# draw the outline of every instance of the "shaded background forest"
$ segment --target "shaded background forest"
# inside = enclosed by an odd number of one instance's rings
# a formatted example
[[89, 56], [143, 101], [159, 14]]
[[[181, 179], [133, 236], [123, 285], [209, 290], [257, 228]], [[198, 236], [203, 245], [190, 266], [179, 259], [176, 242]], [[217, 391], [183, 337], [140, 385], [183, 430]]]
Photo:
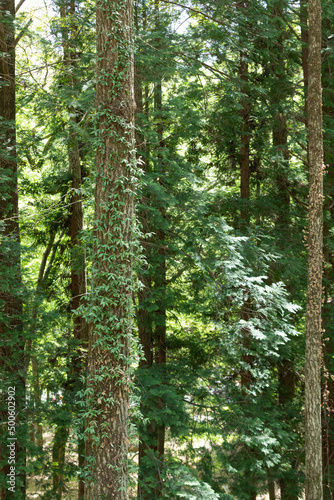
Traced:
[[[137, 159], [142, 171], [137, 215], [141, 228], [142, 259], [134, 271], [139, 284], [135, 297], [137, 332], [135, 379], [131, 413], [134, 426], [130, 446], [131, 479], [129, 498], [169, 498], [254, 500], [266, 494], [269, 499], [297, 500], [302, 496], [304, 481], [304, 348], [307, 251], [305, 244], [308, 187], [306, 94], [308, 82], [307, 59], [307, 0], [196, 1], [181, 4], [165, 0], [137, 0], [135, 6], [135, 82]], [[95, 94], [95, 32], [94, 1], [56, 0], [35, 11], [22, 7], [17, 14], [16, 78], [17, 140], [24, 316], [28, 375], [27, 498], [78, 498], [84, 477], [82, 470], [83, 430], [82, 378], [87, 341], [87, 326], [82, 315], [83, 297], [90, 291], [91, 245], [95, 173], [96, 129]], [[333, 282], [334, 150], [333, 119], [334, 65], [333, 1], [323, 0], [323, 62], [322, 66], [325, 164], [323, 357], [322, 408], [324, 499], [331, 500], [334, 489], [334, 381]]]

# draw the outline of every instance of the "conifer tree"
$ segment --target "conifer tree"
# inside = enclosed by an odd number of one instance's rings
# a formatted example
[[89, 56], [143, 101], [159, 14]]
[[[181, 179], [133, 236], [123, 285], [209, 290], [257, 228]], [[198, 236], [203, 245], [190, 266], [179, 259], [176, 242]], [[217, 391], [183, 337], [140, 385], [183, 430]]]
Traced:
[[[65, 88], [72, 98], [68, 108], [69, 121], [68, 126], [68, 159], [72, 185], [70, 220], [71, 281], [71, 310], [75, 313], [84, 302], [87, 290], [86, 283], [86, 274], [85, 255], [80, 240], [80, 232], [84, 229], [82, 195], [80, 189], [82, 185], [82, 168], [79, 148], [78, 129], [78, 111], [73, 104], [79, 93], [80, 86], [77, 75], [79, 61], [78, 52], [79, 42], [78, 38], [79, 28], [77, 19], [79, 3], [72, 0], [58, 3], [62, 28], [63, 68], [61, 79]], [[88, 327], [83, 315], [79, 313], [74, 316], [73, 323], [73, 341], [69, 343], [70, 350], [69, 370], [63, 397], [64, 405], [68, 405], [68, 413], [72, 412], [70, 407], [76, 400], [78, 391], [82, 388], [80, 378], [84, 370], [86, 361], [85, 352], [87, 345]], [[64, 486], [63, 472], [65, 464], [65, 452], [69, 431], [70, 417], [67, 422], [61, 421], [55, 433], [53, 449], [53, 461], [56, 465], [53, 476], [53, 488], [61, 499]], [[83, 468], [84, 458], [84, 445], [83, 438], [78, 438], [78, 456], [79, 468]], [[84, 492], [84, 482], [79, 480], [79, 498], [83, 498]]]
[[[15, 30], [14, 26], [15, 10], [15, 0], [1, 0], [0, 5], [0, 163], [1, 186], [0, 209], [0, 271], [1, 275], [0, 304], [0, 347], [1, 407], [0, 411], [1, 427], [0, 435], [1, 499], [10, 498], [13, 494], [18, 498], [25, 498], [26, 485], [25, 470], [25, 394], [25, 346], [22, 319], [22, 293], [20, 255], [20, 237], [18, 213], [17, 163], [16, 148], [15, 51]], [[8, 484], [10, 470], [9, 461], [9, 443], [14, 445], [15, 467], [14, 490], [9, 491], [9, 486], [14, 486]], [[10, 415], [14, 415], [13, 426], [8, 424]], [[9, 409], [9, 390], [11, 393]]]
[[306, 321], [305, 381], [305, 500], [319, 500], [323, 499], [322, 474], [322, 441], [321, 418], [321, 365], [322, 357], [321, 328], [322, 289], [323, 227], [323, 154], [322, 121], [321, 61], [321, 0], [309, 0], [309, 41], [307, 106], [308, 112], [309, 187], [309, 210], [308, 214], [309, 222], [308, 247], [308, 275]]
[[101, 498], [122, 500], [127, 498], [128, 411], [129, 403], [129, 354], [132, 325], [132, 273], [134, 218], [134, 91], [132, 34], [133, 12], [133, 0], [98, 0], [96, 16], [97, 44], [97, 87], [96, 94], [98, 137], [96, 161], [97, 173], [95, 195], [95, 221], [93, 247], [92, 282], [88, 307], [88, 315], [90, 319], [87, 385], [87, 398], [86, 459], [91, 474], [86, 483], [85, 500]]
[[325, 339], [323, 344], [324, 352], [324, 378], [322, 386], [322, 402], [323, 456], [323, 479], [324, 499], [330, 500], [334, 485], [333, 463], [331, 459], [334, 452], [334, 381], [331, 375], [333, 371], [333, 347], [334, 343], [333, 330], [333, 303], [332, 299], [333, 287], [334, 256], [331, 242], [332, 238], [331, 232], [334, 220], [334, 207], [333, 203], [334, 183], [333, 130], [333, 101], [331, 97], [333, 90], [333, 80], [331, 76], [333, 71], [333, 39], [332, 35], [333, 23], [333, 6], [331, 2], [324, 2], [323, 7], [323, 46], [325, 50], [325, 55], [323, 59], [322, 72], [324, 135], [324, 161], [326, 168], [324, 179], [324, 193], [325, 197], [324, 208], [324, 299], [322, 321]]

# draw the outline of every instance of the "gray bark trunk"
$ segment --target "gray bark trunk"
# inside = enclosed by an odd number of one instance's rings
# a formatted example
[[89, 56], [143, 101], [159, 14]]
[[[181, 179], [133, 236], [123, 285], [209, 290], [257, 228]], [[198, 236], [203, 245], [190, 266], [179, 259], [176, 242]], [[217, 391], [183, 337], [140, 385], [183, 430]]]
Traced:
[[307, 98], [308, 114], [309, 183], [309, 224], [308, 247], [308, 276], [306, 318], [305, 386], [305, 495], [306, 500], [323, 500], [322, 477], [321, 395], [321, 313], [322, 289], [322, 261], [323, 251], [322, 247], [323, 227], [323, 152], [322, 129], [321, 55], [321, 0], [309, 0], [309, 47], [308, 70], [308, 94]]

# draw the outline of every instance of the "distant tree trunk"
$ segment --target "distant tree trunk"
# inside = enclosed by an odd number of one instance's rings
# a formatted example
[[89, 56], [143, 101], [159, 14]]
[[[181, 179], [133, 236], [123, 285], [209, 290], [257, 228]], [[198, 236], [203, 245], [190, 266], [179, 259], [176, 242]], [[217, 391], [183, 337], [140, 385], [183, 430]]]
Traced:
[[[334, 143], [332, 133], [332, 125], [334, 117], [334, 105], [332, 97], [334, 86], [332, 75], [334, 70], [334, 60], [332, 52], [326, 51], [323, 59], [322, 72], [324, 135], [324, 156], [327, 173], [324, 177], [324, 188], [325, 202], [324, 209], [326, 213], [324, 220], [324, 302], [322, 318], [325, 339], [324, 346], [324, 376], [322, 388], [322, 422], [323, 438], [322, 442], [323, 452], [323, 495], [325, 500], [333, 500], [334, 483], [334, 382], [331, 377], [334, 367], [334, 302], [332, 296], [332, 286], [334, 279], [334, 255], [332, 244], [331, 226], [334, 219]], [[324, 31], [322, 38], [326, 49], [333, 46], [332, 35], [333, 18], [329, 12], [323, 20]]]
[[[148, 264], [141, 268], [140, 280], [142, 287], [138, 292], [138, 307], [137, 314], [138, 334], [139, 340], [143, 350], [143, 358], [140, 360], [139, 367], [148, 369], [152, 368], [154, 355], [152, 314], [149, 310], [149, 306], [152, 292], [152, 277], [149, 268], [149, 264], [152, 259], [152, 253], [149, 245], [144, 244], [145, 250], [145, 257]], [[141, 123], [139, 115], [143, 113], [142, 79], [139, 67], [135, 66], [135, 83], [136, 119], [136, 138], [137, 154], [144, 167], [144, 171], [146, 174], [149, 163], [146, 157], [145, 137], [140, 130]], [[137, 495], [139, 499], [145, 499], [146, 490], [144, 485], [146, 474], [145, 468], [143, 464], [143, 460], [146, 456], [148, 447], [144, 434], [139, 429], [138, 486]], [[148, 234], [151, 230], [150, 225], [150, 216], [149, 211], [145, 209], [148, 199], [143, 195], [141, 202], [142, 208], [139, 214], [140, 222], [144, 234]], [[146, 407], [141, 401], [141, 411], [144, 416]], [[147, 429], [151, 435], [151, 424], [149, 422], [144, 433], [146, 434]], [[138, 31], [138, 23], [136, 27]]]
[[[333, 369], [334, 346], [333, 331], [333, 324], [334, 310], [331, 295], [331, 287], [333, 280], [334, 258], [331, 249], [331, 235], [329, 231], [330, 228], [328, 223], [324, 223], [324, 261], [326, 265], [324, 273], [324, 291], [325, 299], [323, 307], [322, 322], [323, 331], [325, 332], [326, 340], [324, 343], [324, 378], [322, 386], [322, 454], [323, 476], [323, 494], [324, 500], [332, 500], [334, 487], [334, 466], [333, 462], [334, 450], [334, 382], [330, 375]], [[333, 198], [331, 197], [327, 200], [333, 208]], [[334, 210], [330, 207], [331, 218], [333, 221]], [[334, 166], [330, 164], [330, 169]]]
[[273, 479], [271, 471], [268, 471], [268, 484], [269, 500], [276, 500], [275, 487], [275, 483]]
[[309, 50], [308, 43], [308, 28], [307, 24], [308, 18], [308, 0], [300, 0], [300, 20], [301, 30], [302, 52], [302, 63], [303, 79], [304, 87], [305, 109], [305, 118], [307, 123], [307, 97], [308, 79], [309, 81], [308, 74], [308, 54]]
[[[166, 363], [166, 254], [165, 245], [166, 234], [162, 226], [156, 231], [157, 240], [157, 244], [159, 248], [158, 255], [158, 260], [155, 278], [155, 292], [158, 298], [158, 309], [156, 314], [155, 343], [156, 347], [155, 352], [155, 362], [163, 367]], [[162, 81], [161, 78], [155, 83], [154, 104], [158, 122], [157, 130], [158, 140], [158, 167], [159, 177], [164, 177], [165, 171], [163, 153], [164, 144], [163, 139], [162, 95]], [[157, 428], [157, 451], [160, 462], [163, 464], [165, 437], [165, 427], [163, 421]], [[158, 30], [160, 26], [159, 0], [155, 0], [155, 6], [157, 19], [156, 24]], [[163, 226], [166, 215], [165, 209], [162, 205], [160, 208], [161, 220], [161, 225]], [[155, 493], [157, 498], [161, 496], [161, 481], [158, 481], [159, 486]], [[158, 407], [162, 412], [162, 400], [158, 397]]]
[[[280, 406], [284, 409], [290, 405], [295, 397], [296, 375], [292, 360], [283, 359], [281, 363], [278, 365], [279, 385], [279, 390], [278, 401]], [[298, 481], [292, 476], [290, 479], [289, 476], [281, 478], [279, 482], [281, 497], [282, 500], [298, 500]], [[291, 463], [290, 467], [292, 468], [293, 464]]]
[[[85, 254], [79, 239], [84, 223], [81, 189], [82, 183], [82, 174], [78, 135], [78, 127], [76, 115], [77, 111], [73, 106], [69, 106], [69, 115], [73, 117], [68, 120], [68, 150], [69, 168], [72, 179], [71, 213], [70, 218], [71, 254], [71, 311], [77, 311], [85, 300], [87, 291]], [[83, 389], [82, 383], [80, 379], [86, 363], [84, 352], [88, 345], [88, 325], [81, 314], [75, 314], [73, 318], [73, 341], [68, 375], [64, 391], [63, 404], [67, 406], [69, 412], [73, 411], [71, 407], [76, 400], [78, 391]], [[77, 93], [78, 80], [76, 76], [78, 45], [78, 32], [76, 16], [76, 0], [67, 0], [60, 4], [60, 14], [63, 21], [62, 28], [63, 61], [64, 71], [64, 85], [71, 89], [73, 94]], [[63, 475], [66, 445], [69, 433], [69, 423], [60, 422], [57, 427], [54, 440], [53, 461], [56, 465], [53, 477], [53, 488], [61, 500], [65, 484]], [[78, 438], [78, 460], [80, 470], [84, 465], [84, 438]], [[78, 487], [78, 498], [82, 499], [84, 495], [84, 481], [79, 478]], [[79, 431], [83, 434], [83, 428]]]
[[[140, 215], [145, 232], [150, 232], [154, 234], [146, 244], [146, 258], [151, 270], [146, 270], [141, 278], [142, 283], [146, 286], [139, 293], [138, 328], [140, 341], [143, 347], [145, 358], [140, 364], [140, 368], [158, 370], [161, 378], [166, 361], [166, 253], [164, 247], [166, 235], [164, 228], [166, 214], [165, 209], [161, 201], [153, 197], [149, 200], [142, 200], [147, 203], [160, 213], [159, 221], [154, 227], [149, 220], [149, 211], [143, 209]], [[163, 421], [163, 399], [157, 396], [154, 402], [150, 402], [149, 408], [145, 403], [141, 405], [141, 410], [144, 416], [152, 411], [152, 403], [159, 417], [160, 423], [152, 419], [140, 430], [139, 441], [139, 458], [138, 497], [142, 500], [148, 500], [152, 498], [159, 498], [163, 495], [162, 490], [161, 474], [164, 458], [165, 434], [165, 427]], [[155, 180], [163, 186], [164, 166], [163, 147], [162, 92], [162, 82], [157, 68], [158, 77], [154, 85], [154, 115], [157, 122], [156, 130], [158, 143], [155, 149], [156, 155], [153, 159], [153, 148], [150, 157], [154, 165], [153, 170], [155, 176]], [[159, 0], [155, 0], [155, 26], [157, 31], [156, 42], [157, 48], [161, 43], [159, 31], [160, 23]], [[142, 96], [138, 95], [137, 100], [139, 112], [143, 112]], [[146, 148], [146, 172], [149, 173], [150, 165]], [[157, 308], [149, 313], [146, 308], [153, 302]], [[155, 476], [155, 481], [153, 486], [149, 476]], [[150, 247], [151, 243], [155, 246], [153, 251]]]
[[[41, 405], [41, 400], [42, 392], [39, 379], [39, 365], [37, 357], [32, 355], [31, 360], [33, 379], [32, 383], [33, 389], [34, 400], [36, 405], [36, 408], [39, 409]], [[39, 420], [35, 427], [35, 437], [37, 446], [42, 450], [43, 448], [43, 427]]]
[[[248, 201], [250, 197], [250, 147], [251, 135], [249, 118], [250, 114], [249, 70], [247, 49], [242, 49], [239, 53], [239, 63], [238, 74], [240, 81], [242, 95], [240, 103], [241, 108], [239, 113], [241, 120], [240, 125], [241, 129], [241, 133], [239, 154], [240, 176], [240, 197], [242, 201]], [[242, 0], [237, 3], [237, 7], [241, 20], [239, 28], [240, 45], [245, 41], [247, 22], [244, 21], [247, 19], [247, 11], [249, 7], [249, 0]], [[256, 500], [256, 495], [257, 485], [254, 479], [252, 471], [246, 471], [244, 479], [245, 487], [249, 496], [249, 500]], [[252, 369], [254, 359], [252, 355], [248, 353], [249, 349], [249, 330], [246, 325], [243, 329], [243, 347], [245, 352], [242, 356], [244, 362]], [[251, 370], [245, 369], [240, 373], [242, 392], [246, 398], [247, 389], [253, 381]], [[240, 311], [240, 318], [246, 322], [250, 320], [251, 316], [251, 303], [247, 298]], [[242, 228], [246, 229], [250, 221], [249, 210], [242, 205], [240, 214], [243, 221]], [[254, 455], [254, 451], [247, 445], [245, 445], [245, 453]]]
[[[3, 424], [8, 421], [7, 396], [8, 387], [15, 387], [15, 408], [16, 430], [14, 434], [10, 435], [4, 425], [1, 425], [0, 444], [0, 459], [7, 463], [1, 467], [0, 492], [0, 499], [13, 498], [13, 493], [8, 490], [7, 475], [9, 471], [8, 459], [9, 455], [8, 443], [15, 442], [16, 470], [15, 498], [25, 498], [26, 485], [25, 468], [25, 446], [26, 436], [25, 411], [25, 344], [23, 335], [21, 287], [20, 250], [20, 238], [18, 218], [17, 165], [16, 153], [15, 100], [15, 30], [13, 21], [15, 17], [15, 0], [2, 0], [0, 4], [0, 73], [1, 77], [0, 88], [0, 173], [2, 178], [0, 202], [0, 281], [1, 285], [0, 292], [1, 313], [0, 324], [0, 372], [2, 394], [0, 400], [0, 419]], [[11, 440], [15, 437], [16, 441]]]
[[308, 266], [308, 276], [306, 318], [305, 386], [305, 500], [322, 500], [323, 496], [322, 479], [322, 443], [321, 420], [321, 313], [322, 287], [322, 260], [323, 252], [322, 248], [323, 226], [323, 166], [321, 69], [321, 0], [309, 0], [309, 23], [308, 94], [308, 138], [309, 160], [309, 181], [310, 185], [309, 204]]
[[65, 462], [66, 443], [67, 443], [69, 432], [69, 427], [66, 425], [58, 425], [55, 434], [54, 438], [52, 451], [53, 471], [53, 493], [58, 496], [55, 497], [61, 500], [65, 484], [64, 472]]
[[[249, 114], [250, 108], [249, 110], [248, 71], [248, 65], [245, 59], [246, 55], [242, 52], [240, 53], [239, 74], [242, 84], [243, 99], [241, 103], [242, 107], [240, 111], [242, 132], [241, 133], [241, 145], [239, 154], [240, 158], [240, 195], [242, 200], [249, 200], [250, 194], [250, 143]], [[249, 211], [242, 207], [241, 214], [242, 219], [249, 220]]]
[[[287, 61], [288, 57], [285, 51], [286, 32], [283, 22], [284, 18], [284, 9], [285, 3], [281, 0], [277, 0], [272, 4], [271, 21], [275, 36], [270, 46], [271, 59], [270, 64], [271, 73], [275, 77], [275, 83], [271, 89], [271, 104], [273, 111], [273, 118], [272, 139], [275, 156], [280, 156], [279, 160], [274, 163], [276, 187], [277, 191], [277, 208], [275, 222], [275, 227], [277, 231], [277, 245], [283, 251], [291, 242], [290, 196], [288, 191], [289, 161], [288, 136], [287, 117], [285, 113], [286, 106], [289, 95], [289, 81], [287, 75]], [[278, 402], [284, 412], [288, 412], [295, 395], [295, 375], [293, 363], [288, 359], [282, 358], [278, 364], [278, 377], [279, 381], [278, 392]], [[287, 473], [279, 481], [281, 500], [298, 500], [298, 481], [296, 476]], [[290, 466], [290, 472], [293, 468], [293, 456]], [[273, 266], [273, 276], [275, 272], [275, 266]], [[273, 278], [279, 280], [280, 276]]]
[[91, 322], [89, 336], [87, 387], [87, 409], [89, 413], [86, 429], [86, 458], [91, 467], [85, 490], [85, 500], [96, 500], [102, 498], [109, 500], [125, 500], [127, 495], [128, 408], [129, 404], [129, 340], [132, 329], [132, 272], [134, 205], [134, 97], [132, 36], [133, 0], [118, 1], [114, 0], [98, 0], [96, 24], [97, 36], [97, 91], [96, 100], [99, 131], [96, 161], [97, 174], [95, 196], [95, 223], [93, 247], [92, 284], [90, 299]]

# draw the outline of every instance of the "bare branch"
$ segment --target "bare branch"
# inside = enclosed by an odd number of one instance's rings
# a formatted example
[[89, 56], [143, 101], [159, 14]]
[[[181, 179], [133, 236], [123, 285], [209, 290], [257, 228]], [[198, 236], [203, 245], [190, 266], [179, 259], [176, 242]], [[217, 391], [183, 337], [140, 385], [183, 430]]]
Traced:
[[15, 13], [19, 12], [18, 11], [25, 1], [26, 0], [20, 0], [15, 9]]
[[193, 56], [190, 56], [186, 54], [183, 52], [175, 52], [176, 57], [177, 56], [181, 56], [186, 59], [191, 59], [196, 61], [201, 65], [206, 68], [210, 70], [211, 72], [219, 74], [225, 77], [226, 78], [230, 79], [230, 75], [229, 75], [226, 73], [200, 60]]
[[16, 38], [15, 39], [14, 44], [15, 48], [16, 46], [19, 42], [28, 29], [31, 24], [32, 24], [33, 20], [31, 18], [24, 27]]
[[178, 6], [179, 7], [183, 8], [195, 13], [199, 14], [208, 19], [220, 25], [224, 26], [224, 23], [210, 16], [199, 10], [195, 9], [192, 7], [169, 0], [161, 0], [162, 2]]

